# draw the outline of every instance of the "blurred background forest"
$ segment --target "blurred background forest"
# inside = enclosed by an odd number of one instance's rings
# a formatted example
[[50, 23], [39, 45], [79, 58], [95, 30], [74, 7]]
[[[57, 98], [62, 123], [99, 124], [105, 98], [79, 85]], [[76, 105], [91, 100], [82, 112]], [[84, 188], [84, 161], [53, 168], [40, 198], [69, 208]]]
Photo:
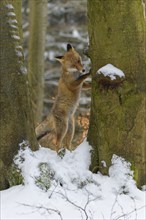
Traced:
[[[90, 61], [84, 53], [84, 51], [88, 46], [87, 18], [87, 0], [73, 0], [69, 1], [63, 0], [48, 0], [48, 4], [47, 17], [46, 21], [47, 23], [47, 27], [45, 43], [45, 49], [44, 60], [45, 64], [44, 69], [44, 103], [43, 110], [42, 119], [46, 117], [54, 101], [57, 91], [58, 81], [60, 76], [61, 68], [60, 64], [54, 59], [56, 56], [64, 54], [66, 50], [66, 44], [71, 43], [75, 47], [82, 57], [85, 68], [89, 69]], [[81, 95], [79, 107], [77, 108], [76, 117], [76, 133], [73, 142], [74, 147], [83, 141], [87, 133], [89, 123], [90, 105], [90, 90], [84, 90]], [[30, 24], [29, 15], [30, 13], [29, 0], [23, 0], [23, 7], [22, 11], [23, 21], [23, 40], [25, 61], [27, 67], [28, 55], [28, 47]]]

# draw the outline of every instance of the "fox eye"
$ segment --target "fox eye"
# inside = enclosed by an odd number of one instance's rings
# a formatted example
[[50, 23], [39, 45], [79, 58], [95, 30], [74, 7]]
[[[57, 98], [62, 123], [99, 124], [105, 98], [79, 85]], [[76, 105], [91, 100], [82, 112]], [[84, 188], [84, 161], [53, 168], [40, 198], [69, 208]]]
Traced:
[[79, 63], [80, 63], [80, 59], [76, 61], [78, 62]]

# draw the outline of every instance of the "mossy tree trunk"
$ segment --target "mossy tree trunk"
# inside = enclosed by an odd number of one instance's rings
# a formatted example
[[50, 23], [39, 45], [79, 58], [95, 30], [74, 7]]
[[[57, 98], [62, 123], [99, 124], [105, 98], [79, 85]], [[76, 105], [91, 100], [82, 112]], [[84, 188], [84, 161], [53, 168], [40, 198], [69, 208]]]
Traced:
[[[145, 152], [146, 150], [146, 77], [145, 48], [146, 36], [145, 29], [146, 25], [144, 16], [143, 3], [141, 0], [134, 1], [124, 0], [125, 1], [117, 0], [91, 0], [93, 1], [88, 0], [88, 24], [90, 44], [89, 49], [89, 54], [92, 64], [92, 75], [93, 79], [92, 84], [92, 95], [91, 114], [88, 138], [89, 143], [93, 146], [91, 170], [95, 171], [99, 170], [103, 173], [107, 174], [112, 155], [116, 154], [123, 157], [132, 163], [132, 167], [135, 172], [135, 176], [138, 186], [146, 183], [146, 156]], [[122, 69], [126, 76], [126, 80], [121, 88], [118, 89], [108, 90], [101, 89], [96, 75], [97, 69], [109, 63], [110, 63], [119, 68]], [[102, 167], [102, 160], [106, 161], [107, 167], [108, 168]]]
[[0, 3], [0, 89], [0, 153], [0, 189], [4, 189], [9, 186], [7, 178], [7, 172], [12, 163], [14, 155], [16, 154], [19, 148], [19, 144], [26, 140], [29, 142], [30, 147], [35, 151], [38, 147], [36, 139], [35, 134], [32, 117], [31, 107], [30, 103], [28, 86], [27, 71], [24, 65], [23, 49], [21, 44], [22, 40], [21, 17], [21, 0], [1, 0]]
[[43, 105], [44, 89], [44, 58], [45, 44], [45, 40], [47, 21], [47, 5], [48, 1], [46, 0], [30, 0], [29, 2], [30, 10], [29, 17], [30, 23], [30, 27], [29, 48], [29, 56], [28, 60], [29, 78], [29, 82], [31, 86], [32, 90], [31, 91], [32, 95], [32, 99], [34, 118], [36, 123], [40, 122], [42, 118]]

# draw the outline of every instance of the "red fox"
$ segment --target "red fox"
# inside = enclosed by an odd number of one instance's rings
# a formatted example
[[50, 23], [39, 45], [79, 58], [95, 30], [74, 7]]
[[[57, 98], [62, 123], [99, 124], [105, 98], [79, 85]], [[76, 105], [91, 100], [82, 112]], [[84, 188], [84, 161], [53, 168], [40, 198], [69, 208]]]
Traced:
[[83, 74], [85, 71], [83, 67], [80, 55], [77, 52], [70, 44], [67, 44], [67, 52], [63, 55], [55, 58], [61, 63], [62, 67], [62, 71], [58, 86], [58, 93], [52, 108], [47, 118], [36, 127], [36, 135], [38, 140], [42, 146], [47, 147], [54, 149], [58, 152], [62, 148], [62, 144], [64, 144], [64, 147], [71, 150], [71, 144], [74, 134], [75, 127], [74, 122], [74, 114], [76, 110], [79, 100], [80, 95], [84, 80], [91, 74], [89, 73]]

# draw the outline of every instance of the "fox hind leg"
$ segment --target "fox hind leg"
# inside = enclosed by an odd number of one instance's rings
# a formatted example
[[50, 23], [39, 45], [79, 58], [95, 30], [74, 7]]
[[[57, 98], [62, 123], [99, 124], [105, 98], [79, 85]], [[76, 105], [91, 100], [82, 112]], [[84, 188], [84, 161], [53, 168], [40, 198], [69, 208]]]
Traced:
[[69, 150], [71, 150], [71, 143], [74, 135], [75, 127], [74, 123], [74, 119], [73, 115], [70, 119], [69, 117], [68, 125], [68, 129], [64, 138], [63, 143], [66, 149], [67, 148]]
[[36, 134], [37, 140], [39, 140], [48, 133], [49, 129], [48, 125], [48, 121], [46, 120], [45, 120], [37, 126], [35, 130]]
[[65, 136], [68, 129], [68, 120], [64, 118], [63, 119], [58, 117], [56, 117], [55, 120], [56, 124], [55, 122], [56, 126], [56, 152], [57, 152], [61, 149], [63, 140]]

